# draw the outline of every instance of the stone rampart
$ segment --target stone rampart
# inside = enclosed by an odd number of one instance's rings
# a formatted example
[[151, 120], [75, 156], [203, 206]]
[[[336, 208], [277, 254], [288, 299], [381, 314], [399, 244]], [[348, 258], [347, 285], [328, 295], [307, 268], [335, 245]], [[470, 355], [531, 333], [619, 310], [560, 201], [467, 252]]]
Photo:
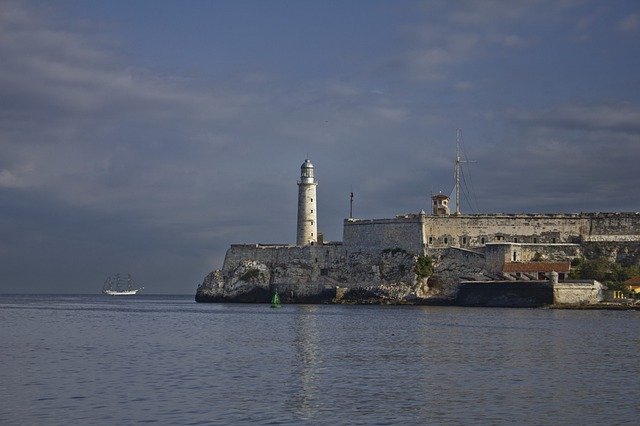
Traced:
[[505, 262], [558, 261], [570, 260], [581, 255], [581, 249], [579, 244], [572, 244], [568, 243], [562, 244], [544, 244], [506, 243], [490, 243], [479, 249], [483, 252], [486, 258], [485, 268], [493, 273], [502, 271]]
[[[422, 213], [397, 216], [392, 219], [348, 219], [344, 221], [344, 238], [342, 243], [315, 244], [306, 246], [250, 244], [232, 245], [227, 252], [222, 270], [210, 274], [197, 292], [204, 301], [260, 301], [277, 288], [287, 301], [324, 301], [340, 287], [345, 295], [403, 301], [438, 297], [453, 298], [458, 290], [460, 281], [510, 279], [502, 273], [505, 262], [566, 261], [579, 256], [590, 258], [604, 256], [625, 265], [640, 264], [640, 213], [606, 213], [431, 216]], [[434, 260], [434, 275], [428, 278], [415, 276], [416, 257], [429, 254]], [[493, 293], [493, 287], [468, 286], [472, 295], [485, 294], [479, 303], [500, 304], [501, 293]], [[502, 289], [514, 290], [514, 298], [522, 297], [522, 304], [534, 303], [526, 300], [536, 288], [528, 286], [508, 285]], [[548, 298], [547, 290], [532, 299]], [[561, 289], [569, 297], [576, 288]]]
[[506, 242], [536, 244], [555, 244], [580, 243], [584, 241], [605, 242], [640, 242], [640, 213], [577, 213], [575, 214], [484, 214], [462, 215], [441, 215], [409, 214], [390, 219], [349, 219], [344, 221], [344, 242], [346, 246], [367, 250], [399, 247], [413, 253], [421, 252], [424, 248], [461, 247], [478, 247], [490, 243], [502, 243]]
[[349, 252], [341, 243], [308, 246], [251, 244], [247, 245], [233, 245], [228, 249], [222, 270], [210, 273], [198, 291], [200, 301], [257, 301], [261, 298], [265, 300], [270, 293], [277, 290], [285, 302], [315, 302], [328, 301], [335, 296], [336, 288], [341, 287], [354, 297], [364, 297], [381, 300], [401, 301], [418, 297], [421, 283], [417, 282], [414, 270], [416, 257], [402, 249], [396, 248], [375, 252], [353, 250]]
[[566, 281], [553, 284], [554, 304], [561, 305], [594, 304], [604, 301], [604, 292], [607, 288], [596, 280], [582, 281], [570, 281]]
[[232, 245], [227, 251], [222, 270], [223, 275], [227, 276], [240, 265], [243, 261], [252, 260], [269, 265], [300, 265], [310, 270], [318, 270], [332, 264], [341, 262], [345, 260], [344, 251], [341, 244], [309, 245], [305, 246], [285, 245], [244, 244], [242, 245]]
[[372, 252], [379, 252], [385, 249], [400, 249], [415, 255], [423, 254], [424, 248], [423, 223], [424, 215], [408, 215], [389, 219], [345, 219], [343, 230], [343, 244], [349, 250]]
[[461, 247], [470, 246], [477, 246], [493, 242], [538, 243], [548, 244], [567, 243], [577, 243], [583, 241], [640, 241], [640, 213], [581, 213], [577, 214], [514, 214], [510, 215], [500, 214], [448, 216], [425, 216], [425, 234], [428, 246], [452, 245]]
[[640, 212], [624, 212], [620, 213], [585, 213], [581, 214], [585, 219], [589, 221], [590, 231], [587, 235], [592, 237], [597, 236], [624, 236], [635, 237], [635, 241], [640, 240]]

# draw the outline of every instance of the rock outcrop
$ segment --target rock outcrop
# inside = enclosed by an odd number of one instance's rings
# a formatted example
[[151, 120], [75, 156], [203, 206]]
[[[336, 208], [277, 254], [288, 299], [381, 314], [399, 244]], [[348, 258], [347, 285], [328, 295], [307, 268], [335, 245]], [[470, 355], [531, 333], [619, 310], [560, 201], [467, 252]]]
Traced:
[[[293, 257], [282, 248], [255, 252], [255, 246], [251, 253], [237, 253], [244, 247], [232, 247], [227, 254], [223, 269], [212, 271], [198, 288], [195, 300], [199, 302], [267, 302], [276, 290], [284, 303], [327, 303], [442, 304], [454, 300], [458, 282], [462, 279], [486, 279], [486, 272], [482, 269], [483, 255], [468, 250], [448, 249], [434, 255], [434, 275], [427, 277], [416, 276], [415, 268], [417, 257], [401, 249], [387, 249], [379, 253], [363, 252], [348, 253], [339, 246], [330, 248], [310, 249], [306, 252], [300, 251]], [[321, 252], [326, 258], [322, 261], [318, 261], [317, 255]]]

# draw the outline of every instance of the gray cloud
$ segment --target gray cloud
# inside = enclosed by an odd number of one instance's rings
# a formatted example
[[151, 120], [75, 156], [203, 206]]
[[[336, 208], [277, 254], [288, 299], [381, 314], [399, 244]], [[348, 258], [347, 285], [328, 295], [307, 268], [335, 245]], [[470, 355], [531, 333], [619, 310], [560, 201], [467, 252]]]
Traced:
[[618, 25], [618, 29], [623, 32], [630, 34], [637, 33], [640, 29], [640, 13], [634, 13], [627, 15], [619, 21]]
[[526, 125], [532, 125], [559, 128], [574, 129], [607, 130], [614, 132], [631, 133], [639, 134], [640, 130], [640, 107], [627, 103], [617, 104], [585, 105], [560, 105], [542, 110], [524, 112], [515, 110], [508, 112], [511, 118]]
[[[345, 76], [329, 67], [320, 77], [292, 78], [257, 66], [213, 80], [137, 67], [123, 44], [91, 25], [83, 25], [21, 3], [0, 3], [0, 231], [0, 275], [6, 278], [0, 291], [97, 291], [105, 275], [116, 271], [129, 272], [150, 283], [149, 291], [191, 293], [204, 274], [220, 264], [229, 243], [256, 242], [293, 242], [295, 235], [296, 181], [300, 164], [307, 155], [315, 162], [320, 183], [318, 190], [320, 227], [328, 239], [341, 239], [341, 221], [348, 213], [348, 193], [355, 191], [355, 215], [362, 217], [386, 217], [427, 208], [430, 193], [451, 191], [455, 127], [463, 127], [469, 157], [478, 161], [468, 175], [482, 211], [628, 210], [637, 208], [639, 177], [632, 160], [640, 157], [638, 99], [579, 102], [580, 95], [536, 105], [508, 98], [501, 78], [466, 67], [498, 52], [520, 53], [539, 41], [516, 28], [543, 18], [546, 3], [496, 3], [492, 11], [470, 2], [467, 7], [451, 7], [446, 3], [425, 5], [423, 23], [397, 28], [400, 44], [394, 52], [362, 63], [358, 72]], [[488, 28], [492, 14], [501, 18]], [[65, 282], [63, 290], [49, 284]]]

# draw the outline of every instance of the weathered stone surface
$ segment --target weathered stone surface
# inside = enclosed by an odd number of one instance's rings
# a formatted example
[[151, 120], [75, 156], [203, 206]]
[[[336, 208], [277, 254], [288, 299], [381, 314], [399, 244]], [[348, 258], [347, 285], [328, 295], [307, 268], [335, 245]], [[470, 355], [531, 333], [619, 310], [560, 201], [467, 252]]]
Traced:
[[595, 280], [577, 280], [573, 281], [556, 282], [553, 287], [554, 295], [554, 304], [558, 305], [596, 304], [605, 300], [605, 294], [606, 286]]
[[619, 263], [624, 266], [640, 265], [640, 244], [637, 242], [626, 242], [586, 242], [581, 245], [583, 255], [588, 259], [595, 259], [601, 257], [606, 257], [609, 261]]
[[347, 253], [342, 246], [306, 247], [306, 251], [298, 247], [274, 247], [257, 251], [255, 246], [232, 246], [227, 253], [223, 269], [210, 273], [198, 288], [196, 300], [213, 302], [224, 301], [248, 301], [267, 302], [272, 291], [278, 291], [284, 303], [307, 303], [338, 302], [335, 289], [342, 287], [342, 303], [402, 303], [417, 302], [432, 295], [428, 293], [428, 279], [417, 279], [414, 270], [416, 257], [399, 248], [384, 251], [378, 254], [363, 252]]
[[[196, 299], [200, 301], [267, 301], [273, 291], [279, 291], [284, 302], [387, 303], [428, 303], [432, 301], [455, 300], [461, 281], [516, 280], [520, 282], [536, 281], [537, 277], [524, 274], [520, 276], [504, 275], [503, 269], [506, 262], [545, 262], [568, 261], [580, 256], [591, 258], [606, 255], [612, 260], [627, 266], [640, 264], [640, 213], [522, 214], [511, 215], [497, 214], [434, 216], [421, 213], [404, 215], [391, 219], [347, 219], [344, 223], [344, 242], [301, 246], [287, 245], [232, 245], [227, 252], [222, 269], [209, 274], [198, 289]], [[430, 277], [418, 277], [415, 273], [416, 258], [426, 254], [434, 259], [434, 274]]]

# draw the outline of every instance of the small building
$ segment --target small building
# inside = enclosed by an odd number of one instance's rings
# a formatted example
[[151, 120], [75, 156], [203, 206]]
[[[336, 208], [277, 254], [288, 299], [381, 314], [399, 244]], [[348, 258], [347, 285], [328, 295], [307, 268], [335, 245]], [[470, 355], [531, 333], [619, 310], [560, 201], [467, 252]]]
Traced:
[[437, 216], [450, 215], [450, 209], [448, 204], [449, 202], [449, 197], [441, 193], [431, 196], [432, 202], [432, 208], [433, 214]]
[[624, 282], [625, 286], [629, 289], [630, 292], [636, 294], [640, 294], [640, 276], [636, 276]]
[[570, 262], [505, 262], [503, 268], [502, 272], [517, 277], [515, 278], [527, 277], [531, 279], [541, 280], [550, 279], [550, 272], [558, 272], [558, 280], [564, 280], [568, 275], [571, 266]]

